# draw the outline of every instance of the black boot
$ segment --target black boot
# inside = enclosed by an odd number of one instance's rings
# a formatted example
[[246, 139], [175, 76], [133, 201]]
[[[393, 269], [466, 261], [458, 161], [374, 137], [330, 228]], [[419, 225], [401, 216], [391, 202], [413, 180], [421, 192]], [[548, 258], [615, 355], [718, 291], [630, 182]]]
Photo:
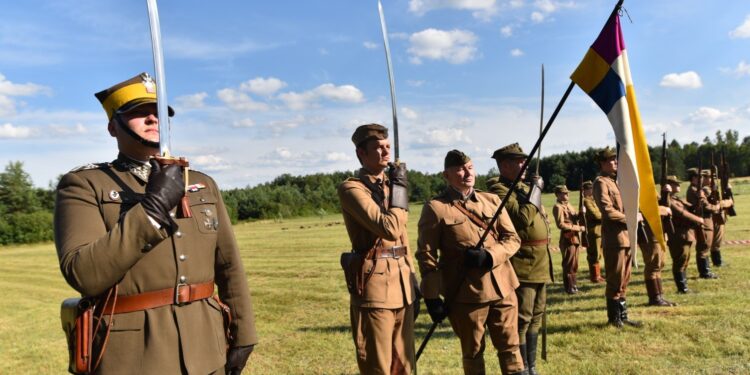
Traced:
[[664, 293], [663, 289], [662, 280], [660, 277], [659, 279], [655, 279], [656, 283], [657, 290], [661, 300], [667, 304], [667, 306], [677, 306], [677, 303], [672, 302], [665, 299], [664, 298]]
[[672, 304], [664, 300], [661, 293], [659, 285], [660, 279], [648, 279], [644, 281], [646, 286], [648, 297], [648, 306], [660, 306], [665, 307], [672, 306]]
[[528, 341], [528, 333], [527, 336], [527, 343], [521, 344], [520, 343], [519, 348], [522, 358], [524, 367], [527, 371], [529, 367], [528, 362], [528, 353], [527, 349]]
[[624, 298], [618, 301], [618, 306], [620, 314], [621, 319], [623, 324], [626, 324], [636, 328], [638, 328], [642, 327], [642, 323], [638, 321], [631, 320], [628, 318], [628, 314], [626, 302]]
[[524, 366], [528, 371], [528, 375], [539, 375], [535, 368], [536, 360], [536, 354], [538, 338], [538, 333], [531, 333], [527, 332], [526, 337], [527, 354], [528, 366]]
[[684, 272], [676, 271], [673, 270], [673, 275], [675, 283], [677, 288], [677, 292], [681, 294], [685, 294], [689, 292], [689, 290], [687, 286], [687, 280], [686, 275]]
[[716, 250], [711, 252], [711, 259], [714, 267], [722, 267], [723, 265], [721, 254], [720, 250]]
[[619, 308], [619, 302], [613, 299], [608, 298], [606, 299], [607, 305], [607, 309], [608, 323], [613, 326], [617, 328], [622, 328], [623, 324]]
[[703, 279], [717, 279], [718, 275], [715, 274], [711, 271], [708, 258], [697, 258], [696, 261], [700, 276], [699, 277]]

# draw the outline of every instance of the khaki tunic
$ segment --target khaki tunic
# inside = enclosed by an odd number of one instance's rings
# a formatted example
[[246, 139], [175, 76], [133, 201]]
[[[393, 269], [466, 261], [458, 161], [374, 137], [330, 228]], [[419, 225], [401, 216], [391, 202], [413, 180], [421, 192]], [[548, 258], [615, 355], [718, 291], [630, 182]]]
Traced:
[[586, 233], [589, 246], [587, 248], [587, 260], [590, 266], [599, 263], [602, 257], [601, 240], [601, 229], [602, 215], [593, 197], [584, 197], [584, 206], [586, 210], [585, 216], [586, 216], [587, 233]]
[[458, 192], [448, 187], [445, 192], [425, 204], [418, 225], [419, 232], [417, 257], [422, 277], [422, 293], [426, 299], [433, 299], [443, 295], [448, 303], [449, 318], [454, 331], [461, 341], [464, 374], [484, 374], [484, 362], [483, 358], [485, 325], [489, 331], [493, 346], [497, 349], [500, 366], [504, 373], [522, 371], [523, 363], [519, 348], [518, 323], [518, 307], [514, 289], [520, 285], [509, 259], [518, 251], [521, 242], [506, 211], [502, 211], [494, 226], [499, 238], [497, 242], [491, 234], [487, 236], [484, 245], [492, 259], [492, 270], [477, 268], [466, 270], [463, 266], [465, 249], [475, 247], [484, 231], [454, 205], [464, 204], [465, 208], [486, 223], [490, 221], [500, 203], [497, 195], [475, 191], [464, 201]]
[[673, 263], [673, 272], [684, 272], [687, 268], [690, 256], [690, 249], [695, 239], [695, 228], [702, 226], [703, 222], [702, 218], [691, 213], [691, 205], [687, 202], [683, 200], [677, 195], [673, 194], [670, 198], [669, 202], [672, 213], [672, 221], [674, 228], [674, 233], [668, 236], [667, 243]]
[[[87, 166], [64, 175], [58, 184], [54, 221], [56, 245], [62, 273], [69, 284], [84, 296], [98, 296], [117, 283], [120, 295], [126, 296], [175, 287], [181, 282], [195, 284], [214, 280], [222, 300], [231, 308], [233, 318], [230, 329], [234, 337], [233, 347], [257, 344], [251, 297], [239, 251], [219, 189], [211, 177], [196, 171], [189, 171], [189, 183], [204, 186], [187, 193], [194, 218], [176, 218], [179, 229], [170, 237], [164, 229], [155, 229], [139, 202], [145, 190], [145, 182], [131, 172], [129, 162], [122, 156], [113, 162]], [[108, 343], [98, 373], [179, 374], [206, 374], [222, 368], [226, 359], [226, 343], [220, 307], [210, 298], [182, 305], [173, 305], [115, 315]]]
[[693, 213], [703, 218], [704, 228], [696, 228], [696, 254], [698, 258], [706, 258], [709, 254], [713, 239], [713, 215], [720, 212], [720, 205], [712, 203], [705, 197], [701, 197], [699, 188], [690, 184], [686, 194], [686, 198], [693, 208]]
[[399, 258], [365, 259], [363, 266], [367, 273], [371, 273], [361, 296], [350, 295], [350, 316], [359, 369], [362, 374], [389, 374], [392, 366], [401, 366], [405, 369], [402, 373], [412, 373], [414, 366], [414, 347], [412, 303], [417, 298], [416, 279], [414, 274], [406, 229], [408, 212], [400, 208], [392, 207], [383, 211], [373, 198], [371, 190], [362, 182], [366, 179], [371, 183], [383, 189], [385, 203], [389, 202], [389, 189], [387, 180], [380, 180], [361, 168], [356, 178], [350, 178], [339, 185], [338, 190], [344, 222], [354, 251], [364, 253], [376, 246], [380, 238], [382, 247], [407, 246], [407, 255]]
[[606, 298], [618, 300], [625, 298], [627, 286], [630, 279], [632, 267], [632, 254], [629, 241], [625, 214], [619, 189], [613, 176], [603, 174], [595, 179], [593, 189], [594, 199], [602, 214], [602, 243], [605, 261], [606, 278], [607, 282], [605, 293]]
[[566, 278], [565, 280], [566, 284], [572, 281], [568, 278], [575, 278], [578, 267], [578, 253], [580, 242], [579, 237], [579, 233], [576, 229], [577, 224], [574, 222], [578, 220], [578, 214], [568, 201], [558, 201], [553, 208], [553, 214], [557, 226], [561, 231], [559, 241], [559, 245], [563, 256], [562, 263], [563, 273]]
[[[664, 266], [664, 250], [661, 246], [648, 222], [644, 220], [639, 222], [637, 238], [639, 248], [641, 249], [644, 263], [644, 280], [650, 280], [661, 279], [661, 271]], [[659, 211], [662, 219], [668, 215], [667, 208], [659, 205]]]

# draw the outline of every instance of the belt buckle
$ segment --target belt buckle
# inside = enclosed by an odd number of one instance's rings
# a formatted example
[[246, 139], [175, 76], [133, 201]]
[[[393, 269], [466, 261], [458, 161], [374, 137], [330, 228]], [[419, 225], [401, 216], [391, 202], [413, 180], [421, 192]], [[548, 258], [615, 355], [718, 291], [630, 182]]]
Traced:
[[398, 260], [400, 257], [397, 253], [397, 248], [398, 247], [394, 246], [390, 248], [391, 254], [393, 259], [394, 259]]
[[180, 306], [185, 304], [189, 302], [190, 296], [189, 290], [188, 288], [188, 293], [187, 297], [185, 301], [180, 300], [180, 288], [184, 287], [188, 287], [189, 288], [189, 285], [185, 283], [178, 283], [175, 288], [174, 300], [174, 304]]

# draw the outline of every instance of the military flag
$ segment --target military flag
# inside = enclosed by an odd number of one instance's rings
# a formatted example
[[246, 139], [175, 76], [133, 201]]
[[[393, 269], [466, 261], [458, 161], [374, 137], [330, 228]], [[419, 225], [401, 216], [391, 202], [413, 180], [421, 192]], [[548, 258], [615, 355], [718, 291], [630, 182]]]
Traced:
[[572, 81], [588, 94], [607, 116], [614, 131], [619, 148], [617, 178], [627, 219], [627, 225], [632, 250], [636, 245], [637, 225], [637, 214], [639, 208], [661, 245], [666, 248], [659, 214], [656, 190], [651, 161], [641, 121], [621, 28], [619, 15], [615, 10], [571, 77]]

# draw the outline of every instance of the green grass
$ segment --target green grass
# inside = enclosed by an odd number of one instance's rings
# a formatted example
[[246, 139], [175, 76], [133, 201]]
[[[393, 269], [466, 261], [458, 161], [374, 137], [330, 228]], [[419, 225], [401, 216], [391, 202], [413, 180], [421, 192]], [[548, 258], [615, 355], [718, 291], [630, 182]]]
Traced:
[[[647, 300], [641, 269], [634, 272], [629, 291], [631, 317], [645, 322], [645, 328], [616, 330], [607, 326], [602, 285], [589, 284], [585, 254], [580, 255], [580, 294], [573, 296], [563, 295], [560, 283], [549, 288], [549, 362], [539, 361], [539, 370], [544, 374], [750, 374], [750, 321], [747, 317], [750, 264], [747, 246], [724, 246], [723, 256], [729, 266], [717, 269], [721, 279], [712, 281], [698, 280], [692, 260], [689, 270], [689, 286], [695, 293], [677, 296], [672, 282], [669, 256], [663, 276], [667, 298], [680, 304], [673, 308], [654, 308], [645, 306]], [[252, 374], [353, 374], [357, 372], [349, 326], [348, 299], [338, 261], [339, 253], [350, 248], [340, 214], [320, 217], [243, 223], [235, 227], [253, 296], [260, 342], [250, 361], [249, 369]], [[59, 304], [65, 298], [76, 295], [61, 277], [53, 243], [0, 248], [0, 374], [66, 374], [67, 356], [59, 320]], [[420, 374], [461, 374], [460, 345], [446, 323], [437, 330], [419, 363]], [[750, 179], [734, 180], [738, 215], [727, 226], [727, 239], [750, 239]], [[416, 225], [422, 205], [414, 205], [410, 213], [409, 236], [413, 248], [417, 241]], [[431, 324], [425, 311], [416, 324], [417, 346]], [[499, 373], [493, 350], [489, 346], [486, 355], [488, 374]], [[561, 274], [559, 253], [554, 253], [556, 278]], [[555, 197], [546, 194], [543, 201], [550, 212]], [[578, 194], [571, 193], [571, 204], [577, 205]], [[553, 229], [553, 245], [557, 242], [558, 231]]]

